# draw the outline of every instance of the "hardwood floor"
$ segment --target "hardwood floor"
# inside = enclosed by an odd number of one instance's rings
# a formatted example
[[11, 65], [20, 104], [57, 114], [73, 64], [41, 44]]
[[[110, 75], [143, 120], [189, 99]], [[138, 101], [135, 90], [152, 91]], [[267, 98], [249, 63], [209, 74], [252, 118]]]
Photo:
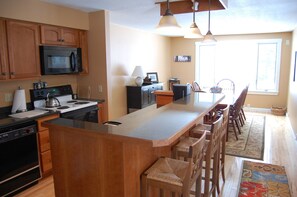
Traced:
[[[297, 143], [296, 138], [292, 130], [287, 117], [283, 116], [275, 116], [268, 113], [266, 114], [265, 143], [264, 158], [263, 162], [285, 166], [287, 175], [288, 176], [291, 192], [292, 197], [297, 195], [297, 164], [296, 160], [297, 156]], [[237, 196], [237, 192], [241, 174], [242, 161], [248, 159], [230, 156], [226, 155], [226, 165], [225, 169], [226, 173], [226, 182], [222, 185], [221, 197], [233, 197]], [[27, 197], [31, 196], [42, 197], [54, 197], [54, 191], [53, 178], [49, 177], [44, 179], [38, 184], [25, 191], [18, 195], [20, 197]], [[259, 161], [258, 159], [253, 161]]]

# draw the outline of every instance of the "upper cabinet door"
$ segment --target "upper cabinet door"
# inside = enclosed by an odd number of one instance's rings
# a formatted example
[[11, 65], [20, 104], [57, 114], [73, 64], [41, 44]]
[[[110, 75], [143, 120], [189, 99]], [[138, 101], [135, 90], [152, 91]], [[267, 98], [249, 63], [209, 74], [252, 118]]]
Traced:
[[41, 43], [47, 45], [62, 45], [67, 46], [78, 47], [79, 43], [79, 31], [75, 29], [66, 28], [54, 26], [46, 25], [41, 25]]
[[61, 33], [62, 45], [68, 46], [72, 46], [77, 47], [79, 46], [79, 31], [75, 29], [63, 28], [62, 27]]
[[61, 28], [53, 26], [41, 25], [41, 43], [43, 44], [56, 45], [60, 45], [61, 43]]
[[17, 79], [32, 78], [41, 76], [40, 71], [40, 66], [39, 43], [40, 38], [39, 35], [39, 27], [37, 24], [8, 20], [7, 23], [7, 30], [8, 52], [10, 72], [10, 79]]
[[1, 19], [0, 20], [0, 80], [4, 80], [9, 78], [8, 58], [7, 53], [7, 47], [6, 34], [5, 21]]

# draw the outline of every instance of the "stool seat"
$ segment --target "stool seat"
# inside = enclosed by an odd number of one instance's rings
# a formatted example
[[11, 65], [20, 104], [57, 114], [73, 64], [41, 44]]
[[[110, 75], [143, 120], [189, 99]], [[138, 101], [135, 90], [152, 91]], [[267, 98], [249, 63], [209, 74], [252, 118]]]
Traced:
[[[174, 158], [179, 158], [177, 157], [182, 156], [184, 157], [188, 154], [190, 145], [196, 142], [200, 138], [192, 137], [185, 137], [184, 139], [183, 137], [179, 143], [175, 145], [174, 150], [175, 155]], [[209, 140], [206, 140], [203, 148], [203, 152], [205, 153], [209, 144]], [[206, 130], [205, 129], [206, 136], [208, 133], [211, 134], [209, 131]], [[202, 136], [203, 135], [203, 131], [201, 131]], [[207, 139], [207, 136], [206, 137]]]
[[189, 147], [194, 143], [199, 140], [197, 139], [199, 138], [189, 137], [184, 137], [186, 138], [182, 138], [182, 139], [176, 146], [175, 144], [175, 149], [176, 147], [179, 151], [183, 151], [188, 153], [189, 151]]
[[178, 160], [170, 158], [164, 157], [159, 158], [151, 167], [142, 174], [141, 178], [142, 190], [141, 188], [142, 197], [146, 197], [150, 196], [150, 187], [159, 188], [160, 192], [160, 196], [164, 196], [164, 190], [169, 191], [173, 194], [181, 195], [184, 197], [190, 197], [191, 188], [196, 182], [195, 191], [195, 197], [200, 197], [201, 193], [202, 168], [203, 156], [203, 148], [205, 143], [206, 133], [199, 138], [201, 139], [196, 139], [189, 147], [186, 161]]
[[148, 179], [165, 182], [172, 184], [179, 187], [182, 187], [184, 179], [186, 176], [187, 171], [189, 163], [184, 161], [177, 160], [169, 158], [161, 158], [157, 160], [157, 161], [152, 167], [145, 172], [146, 175], [147, 173], [147, 179]]
[[206, 132], [210, 134], [211, 132], [210, 133], [211, 129], [211, 125], [207, 124], [198, 124], [198, 125], [194, 127], [191, 131], [192, 132], [203, 133], [204, 130], [206, 130]]

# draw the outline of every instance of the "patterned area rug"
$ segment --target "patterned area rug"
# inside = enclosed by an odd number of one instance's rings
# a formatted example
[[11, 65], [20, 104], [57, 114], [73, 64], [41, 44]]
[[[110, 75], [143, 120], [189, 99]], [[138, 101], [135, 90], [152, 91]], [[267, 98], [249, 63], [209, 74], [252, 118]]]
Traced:
[[242, 134], [238, 135], [238, 140], [236, 140], [233, 130], [233, 128], [229, 126], [229, 130], [228, 135], [229, 135], [228, 140], [226, 144], [226, 154], [241, 157], [263, 160], [264, 145], [265, 125], [265, 116], [249, 114], [250, 113], [245, 113], [247, 119], [245, 123], [241, 129], [241, 133]]
[[283, 166], [274, 165], [270, 164], [260, 163], [248, 161], [244, 161], [240, 186], [238, 197], [290, 197], [290, 191], [286, 174], [285, 169]]

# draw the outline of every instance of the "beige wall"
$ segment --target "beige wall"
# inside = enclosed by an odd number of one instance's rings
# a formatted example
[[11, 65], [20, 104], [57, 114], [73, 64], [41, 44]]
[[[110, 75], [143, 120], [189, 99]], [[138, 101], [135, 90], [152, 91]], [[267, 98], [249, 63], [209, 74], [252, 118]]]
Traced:
[[[282, 38], [282, 48], [281, 65], [280, 78], [279, 95], [274, 96], [262, 95], [253, 95], [249, 94], [246, 100], [246, 104], [250, 104], [251, 107], [268, 108], [272, 106], [287, 106], [288, 90], [288, 85], [289, 81], [288, 79], [290, 67], [292, 33], [276, 33], [272, 34], [267, 34], [245, 35], [215, 36], [218, 41], [228, 40], [251, 39], [265, 39]], [[172, 58], [176, 55], [191, 55], [193, 61], [185, 63], [173, 62], [172, 67], [172, 75], [181, 79], [181, 83], [185, 83], [194, 81], [195, 77], [195, 42], [200, 40], [195, 40], [180, 38], [172, 38]], [[285, 41], [288, 40], [290, 44], [288, 46]]]
[[39, 0], [0, 0], [0, 16], [3, 17], [22, 20], [43, 23], [69, 27], [81, 29], [89, 29], [88, 18], [88, 13], [77, 10], [51, 4], [46, 3]]
[[33, 82], [37, 82], [40, 80], [48, 82], [48, 86], [56, 86], [60, 85], [71, 84], [74, 89], [76, 89], [76, 77], [74, 76], [70, 76], [60, 75], [55, 77], [49, 76], [44, 76], [39, 78], [35, 80], [26, 80], [6, 81], [0, 81], [0, 107], [12, 106], [12, 102], [5, 102], [5, 94], [11, 94], [13, 95], [15, 90], [18, 89], [19, 86], [25, 90], [26, 100], [27, 103], [31, 102], [30, 101], [30, 96], [29, 89], [33, 89]]
[[[89, 22], [87, 13], [72, 9], [57, 6], [45, 3], [41, 1], [37, 0], [0, 0], [0, 17], [23, 20], [26, 21], [36, 22], [49, 24], [65, 26], [82, 29], [89, 29]], [[76, 90], [77, 81], [76, 76], [65, 75], [61, 76], [44, 76], [31, 80], [2, 81], [0, 81], [0, 107], [3, 107], [12, 105], [12, 102], [5, 102], [5, 94], [13, 94], [16, 89], [20, 86], [26, 90], [26, 101], [30, 103], [29, 89], [32, 89], [32, 83], [41, 80], [47, 82], [49, 86], [53, 86], [67, 84], [71, 84], [74, 90]]]
[[[98, 12], [93, 12], [89, 14], [89, 23], [90, 28], [88, 34], [89, 70], [89, 75], [83, 76], [78, 77], [78, 83], [79, 97], [88, 98], [89, 95], [91, 98], [96, 98], [105, 99], [105, 105], [107, 106], [108, 104], [107, 70], [109, 66], [109, 33], [109, 16], [108, 12], [104, 11], [96, 11]], [[108, 107], [105, 107], [105, 112], [107, 116], [108, 111]], [[102, 86], [102, 92], [99, 92], [99, 86]], [[90, 89], [90, 96], [89, 94], [89, 88]]]
[[111, 43], [111, 57], [110, 72], [107, 74], [111, 76], [108, 82], [110, 90], [111, 88], [109, 99], [109, 118], [112, 119], [125, 115], [127, 113], [126, 94], [126, 85], [134, 85], [131, 75], [136, 65], [141, 65], [146, 73], [149, 72], [158, 72], [159, 81], [164, 83], [164, 89], [168, 86], [167, 82], [171, 75], [171, 70], [170, 66], [171, 62], [170, 47], [171, 47], [170, 38], [168, 38], [150, 33], [124, 27], [112, 24], [110, 33]]
[[295, 59], [295, 53], [297, 50], [297, 28], [296, 28], [293, 33], [292, 49], [291, 62], [291, 70], [289, 79], [290, 83], [289, 89], [288, 100], [288, 114], [291, 124], [296, 136], [297, 136], [297, 94], [297, 73], [296, 71], [295, 82], [293, 82], [293, 78]]

